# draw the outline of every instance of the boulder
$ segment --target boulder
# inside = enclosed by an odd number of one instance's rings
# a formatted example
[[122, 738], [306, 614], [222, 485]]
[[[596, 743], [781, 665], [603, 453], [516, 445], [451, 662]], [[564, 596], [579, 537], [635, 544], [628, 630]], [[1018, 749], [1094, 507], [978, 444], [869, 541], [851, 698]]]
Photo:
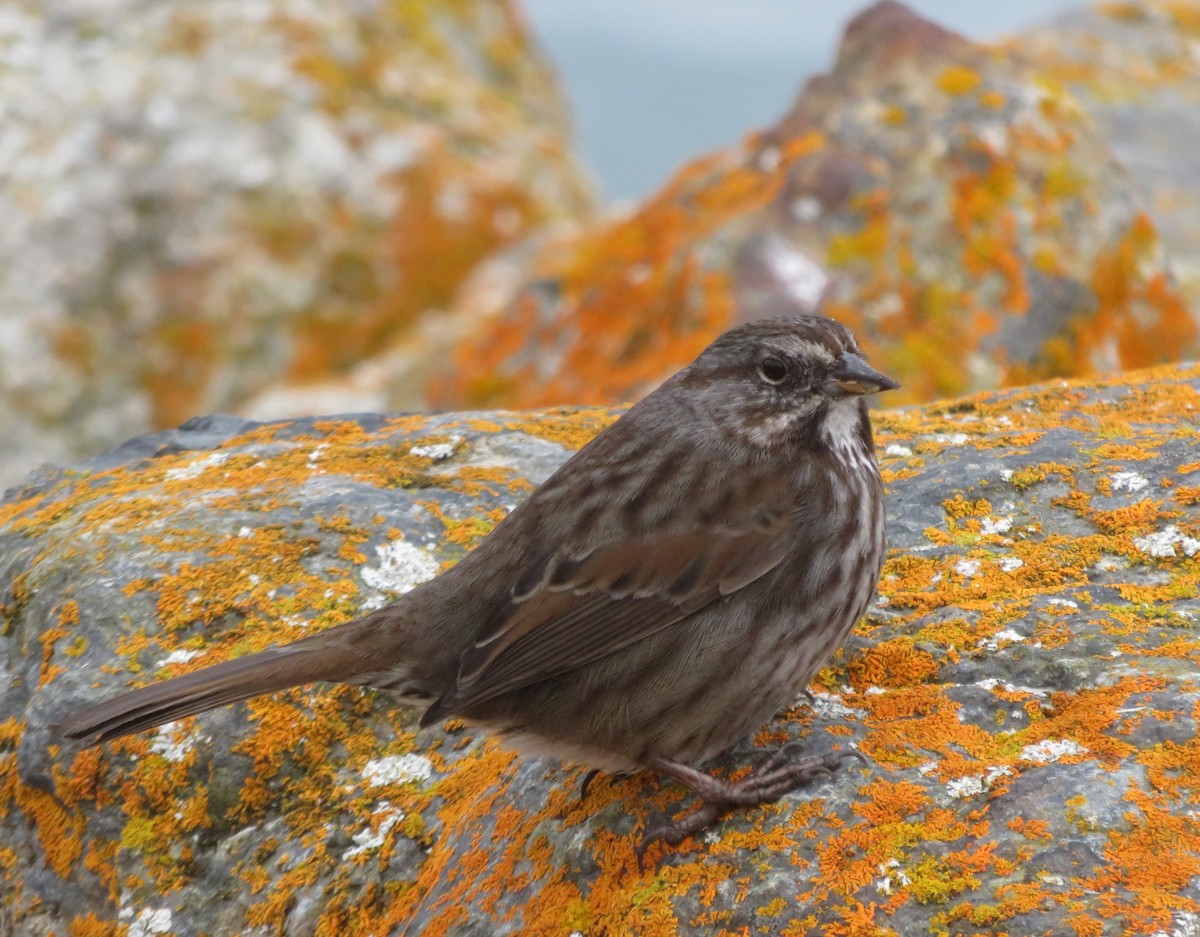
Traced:
[[[534, 253], [521, 286], [492, 309], [458, 344], [453, 366], [431, 376], [429, 398], [440, 407], [601, 403], [637, 398], [684, 363], [721, 330], [748, 317], [821, 308], [854, 328], [877, 365], [900, 380], [907, 400], [920, 401], [1059, 376], [1080, 376], [1186, 358], [1198, 352], [1200, 308], [1187, 306], [1143, 191], [1072, 88], [1056, 78], [1061, 69], [1024, 57], [1019, 46], [978, 44], [923, 18], [895, 0], [882, 0], [850, 21], [831, 72], [810, 79], [787, 115], [738, 145], [690, 162], [631, 214]], [[1174, 98], [1162, 90], [1163, 114]]]
[[1190, 308], [1200, 308], [1200, 228], [1200, 195], [1194, 181], [1200, 177], [1200, 57], [1196, 53], [1200, 19], [1195, 4], [1156, 0], [1119, 3], [1099, 3], [1062, 14], [1042, 26], [1020, 32], [1007, 46], [1014, 52], [1035, 61], [1040, 71], [1079, 100], [1119, 161], [1130, 172], [1167, 253], [1171, 269]]
[[700, 837], [637, 852], [646, 828], [693, 803], [684, 791], [649, 774], [599, 780], [580, 798], [581, 766], [514, 755], [459, 723], [420, 731], [412, 713], [367, 690], [314, 686], [239, 705], [93, 749], [56, 741], [51, 726], [67, 712], [116, 692], [344, 621], [431, 576], [463, 554], [574, 449], [619, 414], [611, 409], [314, 418], [263, 424], [215, 416], [134, 441], [90, 462], [33, 476], [0, 506], [0, 932], [27, 935], [203, 934], [694, 935], [1189, 934], [1200, 908], [1200, 830], [1197, 826], [1200, 695], [1200, 364], [1080, 381], [1062, 381], [874, 414], [887, 495], [890, 549], [877, 602], [842, 650], [797, 703], [710, 768], [733, 773], [791, 739], [815, 753], [853, 748], [866, 758], [767, 807], [733, 811]]
[[37, 4], [10, 4], [0, 24], [4, 138], [0, 164], [0, 482], [1, 489], [43, 461], [73, 461], [111, 448], [133, 434], [175, 425], [197, 414], [232, 410], [280, 383], [306, 383], [333, 378], [450, 305], [462, 278], [479, 263], [547, 222], [588, 217], [591, 189], [570, 152], [567, 114], [554, 76], [511, 0], [301, 4], [285, 2], [144, 5], [134, 0], [94, 3], [66, 0], [49, 15]]

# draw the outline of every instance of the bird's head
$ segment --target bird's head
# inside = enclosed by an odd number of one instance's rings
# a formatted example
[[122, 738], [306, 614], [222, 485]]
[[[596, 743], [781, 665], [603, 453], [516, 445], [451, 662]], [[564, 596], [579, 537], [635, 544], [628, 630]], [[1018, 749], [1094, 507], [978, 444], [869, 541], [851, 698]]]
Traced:
[[768, 451], [797, 445], [845, 448], [863, 442], [870, 448], [870, 432], [864, 397], [900, 386], [869, 365], [850, 330], [834, 320], [816, 314], [758, 320], [735, 328], [718, 337], [680, 377], [698, 411], [707, 413], [721, 429]]

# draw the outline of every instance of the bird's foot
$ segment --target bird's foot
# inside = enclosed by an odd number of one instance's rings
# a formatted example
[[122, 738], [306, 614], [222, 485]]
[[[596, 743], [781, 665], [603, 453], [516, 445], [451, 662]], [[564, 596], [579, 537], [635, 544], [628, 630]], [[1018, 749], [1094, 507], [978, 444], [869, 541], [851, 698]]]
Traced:
[[845, 760], [856, 759], [865, 763], [865, 758], [856, 751], [833, 751], [824, 755], [797, 758], [803, 747], [798, 743], [790, 743], [783, 746], [745, 778], [735, 782], [721, 780], [690, 766], [662, 758], [651, 759], [648, 766], [676, 780], [696, 793], [702, 799], [699, 808], [680, 818], [662, 823], [648, 830], [639, 852], [639, 866], [646, 846], [660, 839], [674, 845], [708, 827], [722, 814], [735, 807], [757, 805], [774, 802], [784, 795], [819, 779], [831, 776]]

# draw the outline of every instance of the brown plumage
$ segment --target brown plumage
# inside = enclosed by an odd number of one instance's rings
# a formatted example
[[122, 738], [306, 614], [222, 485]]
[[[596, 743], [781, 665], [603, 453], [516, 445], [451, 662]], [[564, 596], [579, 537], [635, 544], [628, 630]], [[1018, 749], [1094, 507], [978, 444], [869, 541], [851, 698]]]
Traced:
[[74, 714], [60, 728], [66, 736], [100, 742], [253, 696], [319, 680], [373, 686], [425, 709], [425, 726], [454, 714], [486, 727], [521, 747], [618, 772], [653, 767], [694, 789], [706, 804], [668, 834], [675, 839], [699, 828], [731, 804], [772, 801], [835, 761], [793, 759], [788, 749], [737, 785], [719, 781], [693, 767], [756, 730], [797, 695], [844, 639], [873, 597], [883, 554], [883, 503], [864, 395], [897, 386], [865, 363], [850, 332], [830, 319], [810, 316], [757, 321], [730, 331], [576, 454], [455, 567], [367, 616], [303, 639], [118, 696]]

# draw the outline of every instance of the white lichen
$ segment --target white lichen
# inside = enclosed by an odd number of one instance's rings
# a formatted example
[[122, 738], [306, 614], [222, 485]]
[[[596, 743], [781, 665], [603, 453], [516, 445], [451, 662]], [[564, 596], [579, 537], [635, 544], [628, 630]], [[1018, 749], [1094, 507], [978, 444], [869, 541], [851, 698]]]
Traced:
[[1137, 472], [1128, 471], [1115, 473], [1111, 478], [1111, 486], [1113, 491], [1128, 491], [1132, 493], [1146, 488], [1149, 484], [1149, 480]]
[[[847, 706], [839, 695], [823, 692], [812, 692], [810, 704], [815, 713], [823, 719], [856, 718], [864, 717], [867, 713], [863, 710]], [[797, 702], [808, 702], [807, 697], [801, 696], [797, 698]]]
[[226, 462], [230, 456], [226, 453], [212, 453], [201, 458], [195, 459], [182, 466], [166, 470], [164, 477], [168, 480], [186, 480], [196, 478], [211, 468], [220, 466]]
[[449, 441], [414, 446], [409, 449], [409, 453], [414, 456], [428, 458], [434, 461], [443, 461], [451, 457], [455, 452], [463, 437], [454, 435]]
[[432, 775], [432, 764], [429, 758], [415, 754], [396, 755], [370, 761], [363, 767], [362, 776], [369, 786], [374, 787], [413, 781], [426, 782]]
[[201, 652], [194, 650], [182, 649], [178, 649], [157, 661], [156, 666], [160, 668], [167, 665], [179, 663], [185, 663], [199, 656]]
[[1013, 629], [1005, 628], [995, 633], [991, 638], [980, 641], [977, 646], [981, 647], [987, 650], [995, 651], [1002, 645], [1024, 642], [1026, 637]]
[[882, 877], [875, 882], [878, 893], [887, 897], [892, 894], [893, 887], [898, 886], [904, 888], [911, 884], [911, 880], [900, 867], [900, 861], [894, 858], [879, 865], [878, 869]]
[[160, 908], [156, 909], [145, 909], [140, 912], [127, 931], [127, 937], [149, 937], [170, 932], [172, 925], [172, 911], [168, 908]]
[[992, 766], [982, 775], [967, 776], [949, 781], [945, 786], [947, 794], [954, 799], [964, 799], [978, 795], [991, 789], [997, 779], [1004, 776], [1013, 774], [1012, 769], [1006, 766]]
[[978, 574], [982, 565], [980, 560], [964, 558], [959, 560], [955, 565], [954, 571], [965, 578], [971, 578]]
[[348, 860], [363, 853], [377, 849], [385, 843], [388, 834], [405, 815], [403, 811], [391, 806], [389, 802], [385, 800], [380, 802], [373, 814], [378, 819], [365, 829], [352, 835], [353, 846], [343, 851], [342, 858]]
[[1020, 751], [1020, 757], [1025, 760], [1046, 764], [1059, 761], [1062, 757], [1070, 755], [1087, 754], [1089, 750], [1073, 740], [1067, 739], [1046, 739], [1038, 743], [1026, 746]]
[[1173, 558], [1177, 556], [1176, 546], [1188, 557], [1193, 557], [1200, 553], [1200, 540], [1183, 534], [1176, 525], [1170, 525], [1162, 531], [1155, 532], [1142, 537], [1134, 537], [1133, 542], [1137, 549], [1155, 558]]
[[[431, 553], [402, 539], [397, 539], [377, 547], [378, 565], [364, 566], [360, 571], [363, 581], [371, 588], [381, 593], [402, 594], [410, 591], [418, 585], [435, 577], [439, 571], [439, 564]], [[371, 601], [364, 603], [367, 608], [382, 606], [385, 599], [381, 596], [373, 605]]]
[[198, 742], [205, 741], [207, 737], [197, 732], [180, 734], [179, 730], [180, 724], [176, 721], [171, 721], [158, 727], [155, 734], [150, 743], [150, 751], [163, 757], [174, 764], [182, 761]]

